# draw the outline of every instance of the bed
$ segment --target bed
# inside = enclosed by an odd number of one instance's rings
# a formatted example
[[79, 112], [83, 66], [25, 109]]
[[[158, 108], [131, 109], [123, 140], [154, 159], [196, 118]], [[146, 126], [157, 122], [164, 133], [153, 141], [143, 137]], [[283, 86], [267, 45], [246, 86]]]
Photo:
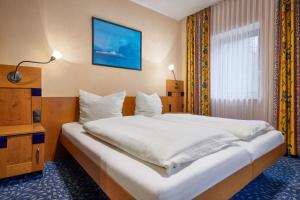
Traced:
[[65, 147], [83, 167], [100, 187], [102, 188], [111, 199], [218, 199], [228, 199], [237, 192], [278, 159], [285, 153], [285, 147], [281, 133], [277, 131], [271, 131], [246, 142], [239, 141], [233, 146], [204, 157], [196, 161], [181, 171], [170, 177], [165, 177], [161, 171], [160, 167], [155, 166], [137, 159], [122, 151], [115, 148], [107, 143], [103, 142], [87, 133], [82, 129], [82, 125], [76, 122], [63, 124], [61, 138], [61, 142]]

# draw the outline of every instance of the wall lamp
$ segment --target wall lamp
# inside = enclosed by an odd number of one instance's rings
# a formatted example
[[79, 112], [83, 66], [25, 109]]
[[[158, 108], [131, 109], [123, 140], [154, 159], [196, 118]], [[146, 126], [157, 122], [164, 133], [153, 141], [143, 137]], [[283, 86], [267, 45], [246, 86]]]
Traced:
[[174, 71], [175, 67], [172, 63], [172, 65], [169, 65], [168, 68], [173, 74], [175, 80], [174, 89], [178, 90], [177, 89], [179, 88], [177, 78], [176, 80], [175, 72]]
[[12, 71], [7, 74], [7, 79], [12, 83], [17, 83], [21, 81], [23, 76], [22, 75], [20, 71], [18, 71], [18, 67], [19, 68], [21, 64], [26, 63], [32, 63], [43, 64], [47, 64], [55, 60], [61, 59], [62, 55], [59, 51], [54, 50], [51, 57], [50, 57], [49, 61], [44, 62], [30, 61], [21, 61], [16, 67], [15, 71]]

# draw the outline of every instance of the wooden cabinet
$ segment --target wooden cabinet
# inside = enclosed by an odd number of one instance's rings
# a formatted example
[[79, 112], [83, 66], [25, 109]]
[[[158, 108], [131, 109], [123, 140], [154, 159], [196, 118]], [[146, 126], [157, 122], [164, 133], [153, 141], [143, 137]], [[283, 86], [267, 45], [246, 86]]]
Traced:
[[23, 75], [23, 79], [17, 83], [12, 83], [8, 81], [6, 77], [8, 73], [15, 70], [15, 66], [5, 65], [0, 65], [0, 178], [4, 178], [8, 177], [42, 170], [44, 166], [45, 136], [45, 130], [40, 123], [41, 121], [40, 114], [42, 109], [41, 98], [42, 89], [41, 86], [41, 69], [34, 67], [21, 67], [20, 71]]
[[180, 113], [184, 112], [184, 82], [179, 80], [175, 81], [176, 80], [167, 80], [166, 83], [166, 92], [168, 104], [168, 112], [176, 113]]
[[39, 124], [31, 124], [29, 125], [5, 126], [0, 126], [0, 178], [3, 178], [42, 170], [44, 166], [44, 153], [45, 131], [43, 127]]

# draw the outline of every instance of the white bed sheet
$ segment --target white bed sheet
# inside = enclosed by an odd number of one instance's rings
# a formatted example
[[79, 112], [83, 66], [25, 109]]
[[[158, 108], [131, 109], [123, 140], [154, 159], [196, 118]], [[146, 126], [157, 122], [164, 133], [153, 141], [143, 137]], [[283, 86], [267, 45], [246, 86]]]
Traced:
[[110, 176], [133, 196], [137, 199], [192, 199], [198, 195], [245, 166], [251, 162], [251, 158], [246, 149], [238, 146], [229, 147], [216, 153], [209, 155], [194, 162], [179, 172], [169, 177], [164, 177], [160, 168], [136, 159], [125, 153], [105, 143], [104, 143], [84, 132], [81, 124], [75, 122], [64, 124], [62, 134], [66, 136], [69, 140], [88, 156], [92, 160], [100, 166]]
[[276, 147], [284, 143], [284, 138], [281, 132], [274, 130], [258, 136], [249, 141], [241, 141], [233, 142], [236, 144], [244, 148], [250, 153], [252, 161], [262, 156], [272, 150]]

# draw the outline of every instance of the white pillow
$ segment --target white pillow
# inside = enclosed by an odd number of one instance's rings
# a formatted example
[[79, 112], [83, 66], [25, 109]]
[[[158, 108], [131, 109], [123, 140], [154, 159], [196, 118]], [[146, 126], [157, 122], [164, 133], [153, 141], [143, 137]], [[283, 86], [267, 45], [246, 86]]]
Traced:
[[143, 115], [148, 117], [152, 117], [152, 116], [161, 114], [162, 112], [162, 105], [161, 98], [155, 93], [151, 95], [148, 95], [144, 93], [140, 92], [138, 92], [136, 97], [136, 101], [135, 114], [138, 115]]
[[80, 123], [84, 123], [86, 122], [104, 118], [119, 117], [123, 116], [122, 115], [122, 110], [123, 104], [126, 94], [126, 92], [124, 91], [117, 93], [112, 94], [108, 96], [100, 96], [81, 90], [79, 91], [80, 113]]

